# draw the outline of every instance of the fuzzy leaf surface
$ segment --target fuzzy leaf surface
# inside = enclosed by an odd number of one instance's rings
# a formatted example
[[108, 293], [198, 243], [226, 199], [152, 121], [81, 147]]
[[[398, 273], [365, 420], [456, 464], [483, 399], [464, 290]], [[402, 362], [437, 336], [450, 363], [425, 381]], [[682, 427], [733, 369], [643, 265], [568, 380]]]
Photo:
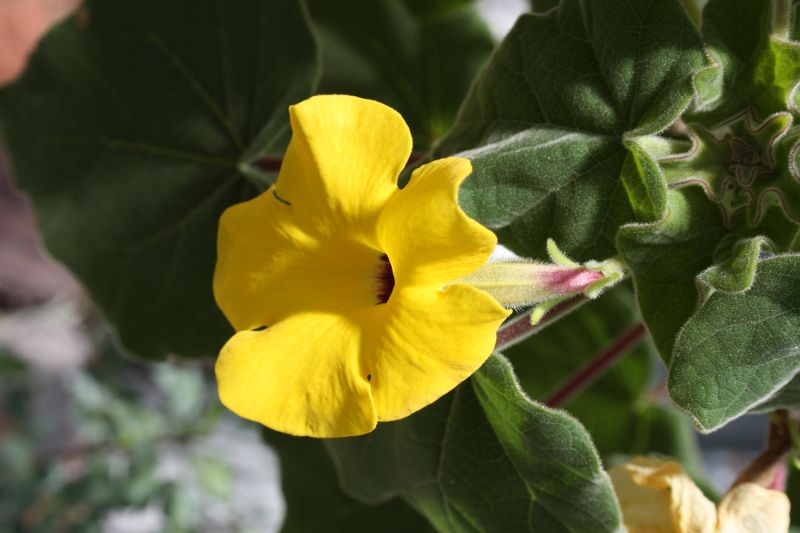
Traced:
[[668, 362], [672, 353], [675, 337], [682, 326], [695, 312], [701, 297], [695, 278], [713, 263], [714, 250], [726, 233], [719, 211], [705, 196], [700, 187], [686, 187], [669, 191], [669, 208], [662, 219], [650, 224], [631, 224], [620, 229], [618, 240], [619, 252], [633, 272], [638, 300], [642, 316], [662, 357]]
[[782, 35], [776, 26], [789, 25], [791, 17], [790, 8], [782, 17], [772, 12], [778, 2], [755, 0], [710, 0], [703, 9], [702, 33], [708, 44], [710, 56], [717, 62], [716, 69], [722, 79], [717, 101], [710, 105], [704, 114], [697, 117], [710, 126], [749, 107], [756, 109], [760, 115], [765, 116], [775, 112], [789, 110], [798, 111], [798, 95], [795, 89], [800, 81], [800, 43], [794, 40], [789, 29]]
[[[505, 353], [513, 365], [522, 387], [532, 398], [543, 401], [601, 350], [614, 341], [616, 337], [634, 325], [638, 319], [629, 285], [621, 285], [592, 301], [588, 302], [535, 335], [507, 349]], [[650, 346], [642, 343], [628, 353], [622, 355], [607, 372], [588, 388], [577, 394], [563, 407], [584, 424], [602, 456], [629, 452], [629, 445], [635, 433], [636, 421], [635, 413], [646, 391], [650, 375]]]
[[581, 260], [614, 254], [614, 240], [618, 226], [636, 219], [652, 220], [660, 217], [665, 201], [665, 187], [646, 151], [633, 149], [638, 138], [661, 131], [676, 119], [693, 98], [692, 76], [705, 65], [699, 36], [678, 1], [591, 2], [564, 0], [557, 9], [542, 15], [528, 14], [519, 19], [473, 87], [453, 128], [434, 151], [440, 155], [462, 152], [474, 162], [474, 172], [461, 191], [461, 202], [467, 211], [499, 234], [501, 241], [519, 254], [542, 258], [547, 237], [552, 237], [569, 255]]
[[701, 430], [711, 431], [746, 412], [772, 395], [794, 377], [800, 368], [800, 255], [780, 255], [759, 261], [754, 284], [749, 291], [739, 294], [714, 293], [693, 317], [689, 319], [676, 340], [674, 357], [668, 382], [670, 395], [676, 403], [691, 415]]
[[471, 379], [431, 406], [402, 421], [382, 424], [372, 433], [364, 437], [326, 441], [328, 449], [337, 464], [344, 489], [359, 500], [377, 503], [399, 495], [428, 518], [437, 530], [445, 532], [478, 531], [545, 531], [549, 532], [616, 531], [620, 528], [620, 516], [615, 497], [588, 433], [575, 419], [562, 411], [552, 410], [530, 401], [520, 389], [508, 360], [495, 354]]

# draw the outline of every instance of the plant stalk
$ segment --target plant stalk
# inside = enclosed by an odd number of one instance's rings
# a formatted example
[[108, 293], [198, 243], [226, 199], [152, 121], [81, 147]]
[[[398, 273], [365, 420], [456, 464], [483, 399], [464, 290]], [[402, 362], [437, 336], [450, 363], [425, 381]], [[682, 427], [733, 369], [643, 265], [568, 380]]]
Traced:
[[550, 310], [536, 325], [532, 325], [529, 314], [521, 314], [505, 322], [498, 330], [495, 351], [499, 352], [524, 340], [546, 327], [559, 318], [586, 302], [587, 298], [583, 296], [578, 296], [569, 300], [562, 302]]
[[620, 357], [638, 344], [644, 337], [646, 333], [645, 325], [638, 323], [621, 335], [584, 365], [578, 372], [549, 396], [543, 403], [551, 407], [559, 407], [564, 405], [568, 400], [587, 387], [606, 372]]
[[791, 432], [789, 426], [791, 422], [787, 409], [780, 409], [770, 414], [770, 424], [768, 430], [766, 449], [758, 456], [752, 462], [737, 478], [731, 486], [731, 490], [742, 483], [755, 483], [767, 488], [771, 488], [776, 485], [776, 480], [781, 474], [780, 469], [784, 467], [789, 453], [792, 448]]

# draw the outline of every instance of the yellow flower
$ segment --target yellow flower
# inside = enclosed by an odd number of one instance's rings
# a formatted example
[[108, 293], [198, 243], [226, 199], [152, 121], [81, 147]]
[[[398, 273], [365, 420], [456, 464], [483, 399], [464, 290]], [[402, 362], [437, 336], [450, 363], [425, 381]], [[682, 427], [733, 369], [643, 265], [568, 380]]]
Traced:
[[214, 291], [218, 304], [237, 331], [222, 349], [215, 367], [221, 401], [237, 414], [284, 433], [320, 437], [340, 437], [368, 433], [380, 422], [400, 419], [435, 401], [479, 368], [493, 350], [497, 327], [510, 313], [485, 292], [456, 281], [485, 264], [497, 242], [493, 233], [465, 215], [456, 202], [460, 183], [472, 172], [469, 160], [458, 158], [439, 159], [415, 170], [407, 187], [398, 190], [397, 179], [411, 152], [411, 133], [399, 114], [380, 103], [344, 95], [316, 96], [289, 108], [293, 134], [276, 184], [255, 199], [229, 208], [221, 217]]
[[628, 463], [612, 468], [609, 473], [621, 506], [624, 524], [630, 533], [779, 533], [788, 531], [790, 502], [784, 493], [767, 489], [754, 483], [741, 483], [725, 495], [717, 507], [706, 498], [677, 462], [645, 457], [636, 457]]

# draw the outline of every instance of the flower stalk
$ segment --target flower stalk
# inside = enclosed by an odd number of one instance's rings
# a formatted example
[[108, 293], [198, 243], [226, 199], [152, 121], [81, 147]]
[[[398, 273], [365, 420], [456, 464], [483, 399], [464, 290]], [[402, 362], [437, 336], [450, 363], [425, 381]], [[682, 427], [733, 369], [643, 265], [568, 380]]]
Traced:
[[768, 430], [766, 449], [759, 455], [752, 462], [737, 478], [733, 483], [732, 488], [744, 483], [755, 483], [766, 488], [771, 488], [780, 474], [780, 470], [785, 464], [797, 437], [797, 423], [791, 419], [787, 410], [781, 409], [770, 414], [770, 424]]
[[498, 330], [495, 351], [500, 352], [510, 347], [523, 341], [548, 326], [553, 322], [564, 316], [587, 301], [589, 300], [583, 296], [577, 296], [566, 300], [553, 307], [544, 315], [542, 319], [535, 324], [531, 322], [530, 317], [526, 314], [521, 314], [506, 321]]
[[638, 323], [621, 335], [584, 365], [579, 371], [549, 396], [543, 403], [551, 407], [559, 407], [565, 404], [578, 393], [589, 386], [609, 369], [619, 358], [637, 345], [645, 337], [646, 329], [642, 323]]

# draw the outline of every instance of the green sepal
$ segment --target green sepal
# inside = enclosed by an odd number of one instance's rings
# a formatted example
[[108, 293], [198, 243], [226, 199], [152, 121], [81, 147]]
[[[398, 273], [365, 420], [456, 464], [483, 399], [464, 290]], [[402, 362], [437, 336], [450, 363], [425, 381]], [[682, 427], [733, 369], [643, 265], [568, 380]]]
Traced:
[[549, 312], [560, 304], [570, 299], [570, 297], [557, 297], [538, 304], [533, 307], [530, 312], [530, 324], [535, 327]]
[[547, 254], [551, 261], [557, 265], [569, 268], [579, 268], [581, 265], [571, 259], [563, 252], [562, 252], [553, 239], [548, 239], [546, 242], [546, 246]]

